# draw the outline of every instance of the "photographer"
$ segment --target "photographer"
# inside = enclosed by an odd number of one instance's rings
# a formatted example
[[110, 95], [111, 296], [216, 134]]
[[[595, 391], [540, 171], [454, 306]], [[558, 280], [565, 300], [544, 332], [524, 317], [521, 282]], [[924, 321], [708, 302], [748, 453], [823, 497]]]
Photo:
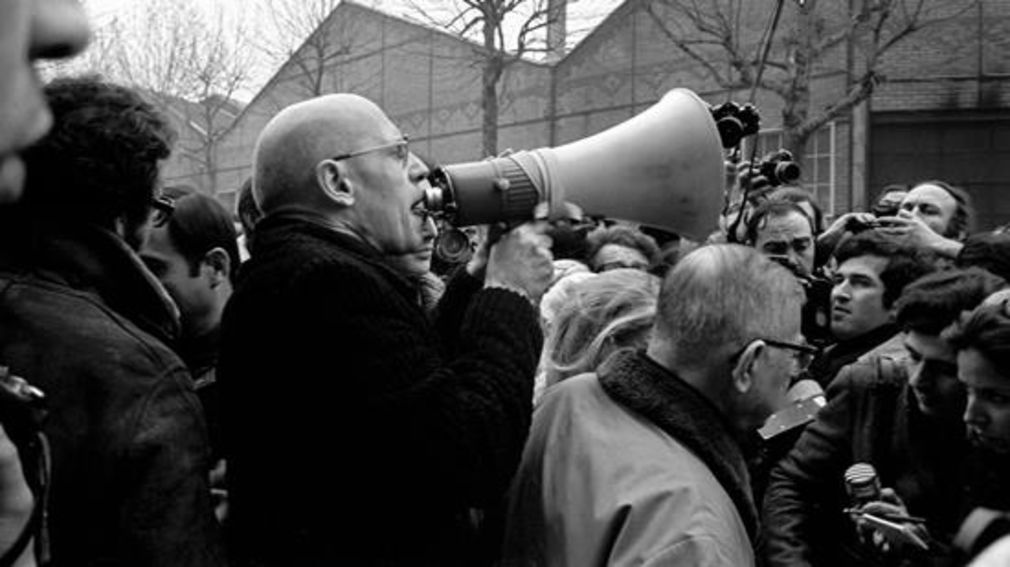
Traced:
[[870, 212], [855, 211], [842, 214], [825, 230], [819, 235], [817, 244], [819, 255], [830, 256], [845, 237], [860, 233], [868, 229], [880, 226], [879, 218], [896, 216], [900, 209], [901, 202], [907, 194], [907, 188], [902, 185], [889, 185], [883, 188], [883, 194], [872, 207]]
[[935, 180], [918, 183], [905, 195], [896, 216], [879, 218], [877, 222], [882, 233], [907, 245], [930, 251], [939, 257], [953, 260], [957, 258], [966, 244], [974, 221], [974, 210], [967, 192], [942, 181]]
[[814, 273], [814, 232], [813, 221], [798, 204], [786, 200], [769, 200], [758, 206], [747, 220], [746, 243], [783, 264], [800, 277], [806, 277]]
[[814, 228], [813, 221], [798, 204], [787, 200], [769, 200], [757, 207], [747, 222], [746, 243], [789, 269], [803, 286], [807, 296], [803, 309], [803, 334], [809, 343], [822, 347], [830, 342], [829, 319], [831, 282], [815, 266]]

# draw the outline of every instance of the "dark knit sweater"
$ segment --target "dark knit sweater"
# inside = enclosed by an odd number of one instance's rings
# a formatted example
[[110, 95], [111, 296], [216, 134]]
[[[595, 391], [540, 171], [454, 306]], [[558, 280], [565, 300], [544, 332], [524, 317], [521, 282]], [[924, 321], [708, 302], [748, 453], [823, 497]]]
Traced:
[[535, 310], [518, 294], [467, 283], [448, 286], [444, 300], [452, 317], [460, 320], [452, 344], [446, 344], [417, 302], [413, 286], [387, 265], [377, 251], [354, 238], [300, 221], [270, 217], [257, 226], [257, 252], [247, 265], [224, 315], [218, 377], [221, 387], [231, 504], [231, 542], [238, 558], [262, 565], [373, 564], [473, 564], [470, 509], [493, 505], [501, 498], [518, 463], [530, 423], [532, 379], [542, 342]]

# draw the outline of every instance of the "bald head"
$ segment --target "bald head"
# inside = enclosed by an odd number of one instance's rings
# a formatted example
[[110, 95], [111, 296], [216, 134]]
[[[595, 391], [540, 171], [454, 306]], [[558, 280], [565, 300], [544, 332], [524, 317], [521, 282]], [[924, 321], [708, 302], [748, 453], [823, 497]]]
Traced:
[[804, 293], [796, 279], [784, 268], [768, 259], [752, 248], [736, 245], [709, 245], [696, 250], [679, 262], [666, 277], [661, 291], [653, 338], [653, 343], [661, 343], [656, 350], [668, 353], [673, 364], [684, 367], [699, 368], [722, 358], [722, 351], [737, 349], [756, 337], [789, 338], [792, 328], [798, 328]]
[[353, 94], [331, 94], [295, 104], [285, 108], [268, 123], [257, 140], [253, 161], [253, 186], [254, 196], [265, 216], [283, 209], [312, 209], [326, 202], [317, 185], [316, 165], [324, 159], [382, 142], [396, 136], [396, 128], [379, 107], [367, 99]]

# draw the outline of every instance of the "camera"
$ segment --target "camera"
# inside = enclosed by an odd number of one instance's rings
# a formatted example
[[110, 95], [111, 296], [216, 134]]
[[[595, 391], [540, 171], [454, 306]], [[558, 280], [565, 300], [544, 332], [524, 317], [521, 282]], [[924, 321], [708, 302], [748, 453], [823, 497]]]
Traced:
[[777, 187], [784, 184], [791, 184], [797, 181], [801, 175], [801, 169], [798, 163], [794, 161], [793, 154], [787, 150], [781, 149], [767, 155], [753, 167], [749, 179], [750, 184], [752, 189], [760, 189], [768, 187]]
[[[871, 208], [873, 215], [877, 217], [896, 216], [899, 212], [901, 203], [908, 192], [901, 186], [887, 186], [883, 194]], [[898, 187], [894, 189], [890, 188]]]
[[459, 264], [468, 262], [473, 253], [473, 245], [469, 236], [466, 232], [447, 223], [441, 223], [438, 234], [434, 243], [434, 253], [440, 260], [448, 264]]
[[737, 147], [744, 136], [756, 134], [759, 129], [760, 117], [755, 107], [749, 103], [742, 105], [732, 102], [726, 102], [710, 109], [718, 130], [723, 148], [727, 149]]
[[790, 270], [800, 283], [804, 291], [806, 298], [802, 310], [801, 332], [809, 344], [818, 348], [826, 346], [832, 342], [832, 336], [830, 330], [831, 298], [831, 291], [833, 287], [831, 280], [819, 273], [809, 273], [785, 256], [769, 255], [769, 259], [776, 262]]
[[881, 226], [881, 223], [875, 220], [865, 221], [857, 218], [853, 218], [846, 223], [846, 230], [855, 234], [866, 230], [875, 229]]

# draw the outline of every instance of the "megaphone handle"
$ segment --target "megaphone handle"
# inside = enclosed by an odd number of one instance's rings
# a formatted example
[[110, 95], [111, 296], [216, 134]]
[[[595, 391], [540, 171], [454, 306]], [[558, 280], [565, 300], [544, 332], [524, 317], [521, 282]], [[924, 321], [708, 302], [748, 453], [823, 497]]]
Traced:
[[495, 224], [489, 225], [486, 238], [487, 242], [489, 248], [495, 244], [502, 236], [506, 231], [503, 223], [493, 223]]
[[517, 221], [503, 221], [489, 225], [487, 235], [488, 247], [493, 246], [502, 236], [524, 223]]

